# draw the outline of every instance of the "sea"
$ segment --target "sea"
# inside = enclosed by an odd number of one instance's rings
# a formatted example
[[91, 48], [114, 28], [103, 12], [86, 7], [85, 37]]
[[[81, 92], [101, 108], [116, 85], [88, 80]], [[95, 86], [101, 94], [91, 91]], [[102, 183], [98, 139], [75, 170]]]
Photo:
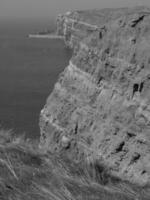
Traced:
[[0, 19], [0, 129], [10, 129], [17, 134], [26, 134], [26, 136], [31, 138], [38, 137], [40, 133], [39, 124], [39, 117], [40, 111], [45, 104], [47, 98], [53, 90], [54, 85], [57, 80], [59, 75], [64, 69], [67, 66], [72, 54], [71, 50], [65, 47], [63, 40], [55, 39], [28, 38], [28, 35], [49, 29], [50, 30], [55, 29], [54, 20], [46, 19], [39, 20], [34, 19], [30, 20], [18, 19]]

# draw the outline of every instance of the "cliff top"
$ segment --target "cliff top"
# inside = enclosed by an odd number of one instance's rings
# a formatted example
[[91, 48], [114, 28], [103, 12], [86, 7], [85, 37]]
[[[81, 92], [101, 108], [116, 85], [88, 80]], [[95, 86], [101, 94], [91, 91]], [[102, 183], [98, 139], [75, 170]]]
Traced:
[[101, 9], [87, 10], [73, 11], [68, 12], [65, 14], [67, 17], [81, 21], [87, 22], [87, 23], [99, 26], [101, 26], [107, 23], [107, 22], [115, 20], [123, 16], [134, 15], [134, 14], [145, 13], [150, 13], [150, 8], [148, 7], [142, 6], [138, 6], [140, 7], [122, 8], [109, 8]]

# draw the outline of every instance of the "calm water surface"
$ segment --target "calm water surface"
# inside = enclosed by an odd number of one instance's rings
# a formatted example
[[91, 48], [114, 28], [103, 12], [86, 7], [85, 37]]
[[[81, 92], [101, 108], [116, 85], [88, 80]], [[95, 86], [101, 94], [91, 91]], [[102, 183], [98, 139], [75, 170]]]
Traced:
[[38, 124], [40, 111], [45, 103], [46, 99], [52, 90], [55, 82], [56, 82], [59, 74], [65, 67], [68, 63], [71, 56], [71, 51], [65, 48], [64, 42], [59, 40], [39, 39], [31, 39], [27, 38], [27, 34], [36, 32], [41, 30], [51, 22], [29, 22], [25, 21], [21, 22], [11, 21], [0, 21], [0, 121], [1, 127], [6, 128], [12, 128], [15, 132], [20, 133], [26, 133], [30, 136], [35, 136], [39, 134], [39, 129]]

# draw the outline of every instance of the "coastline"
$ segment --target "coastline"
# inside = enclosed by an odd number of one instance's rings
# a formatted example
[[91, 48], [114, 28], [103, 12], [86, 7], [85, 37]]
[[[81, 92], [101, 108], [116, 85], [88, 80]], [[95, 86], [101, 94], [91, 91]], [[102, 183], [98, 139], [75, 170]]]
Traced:
[[[67, 12], [66, 14], [59, 16], [57, 32], [42, 32], [27, 35], [28, 38], [41, 38], [41, 40], [28, 40], [28, 43], [44, 43], [48, 44], [48, 52], [44, 49], [43, 53], [50, 57], [49, 50], [51, 41], [55, 45], [61, 41], [58, 39], [64, 39], [64, 43], [73, 50], [72, 56], [67, 66], [60, 74], [40, 114], [39, 124], [40, 130], [40, 140], [35, 138], [33, 141], [27, 138], [13, 135], [10, 131], [1, 130], [0, 134], [0, 167], [1, 171], [0, 176], [1, 180], [0, 185], [0, 199], [9, 200], [13, 199], [28, 200], [50, 200], [54, 199], [61, 200], [66, 199], [81, 200], [85, 199], [90, 200], [94, 200], [98, 199], [105, 200], [146, 200], [150, 199], [150, 139], [149, 135], [150, 129], [150, 101], [149, 82], [150, 72], [149, 67], [150, 63], [149, 52], [150, 43], [148, 39], [150, 19], [150, 15], [145, 14], [145, 9], [142, 8], [131, 10], [127, 8], [123, 9], [84, 11]], [[89, 23], [94, 23], [97, 19], [98, 25], [97, 30], [89, 30]], [[61, 62], [57, 64], [62, 64], [61, 58], [59, 52], [53, 57]], [[35, 63], [32, 62], [34, 67], [40, 65], [39, 61]], [[48, 69], [47, 77], [50, 81], [51, 77]], [[42, 59], [42, 67], [45, 66], [45, 59]], [[35, 61], [38, 56], [34, 48], [35, 54]], [[36, 86], [40, 87], [39, 78]], [[48, 41], [43, 39], [54, 39]], [[42, 72], [38, 77], [42, 77]], [[26, 48], [28, 54], [29, 48]], [[31, 52], [29, 53], [33, 59]], [[37, 73], [37, 67], [35, 69]]]

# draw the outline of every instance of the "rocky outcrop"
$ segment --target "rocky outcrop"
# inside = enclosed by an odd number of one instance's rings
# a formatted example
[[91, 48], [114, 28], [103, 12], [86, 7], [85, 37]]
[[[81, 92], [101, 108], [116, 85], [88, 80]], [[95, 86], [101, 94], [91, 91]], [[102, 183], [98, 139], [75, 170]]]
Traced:
[[91, 162], [95, 160], [101, 161], [108, 167], [112, 174], [124, 180], [141, 185], [146, 185], [150, 183], [150, 89], [150, 58], [149, 54], [150, 48], [150, 9], [142, 7], [128, 9], [109, 9], [89, 11], [71, 12], [58, 17], [58, 34], [65, 36], [67, 44], [76, 49], [68, 66], [60, 76], [58, 81], [55, 85], [53, 92], [49, 96], [40, 116], [41, 140], [40, 145], [44, 150], [54, 152], [61, 152], [68, 155], [72, 159], [77, 162], [84, 160]]
[[95, 25], [81, 18], [82, 12], [67, 12], [67, 13], [63, 15], [59, 15], [57, 19], [57, 35], [62, 35], [65, 37], [65, 41], [66, 45], [72, 48], [76, 48], [74, 47], [79, 44], [79, 40], [80, 41], [86, 37], [90, 34], [99, 30], [99, 29], [98, 25]]

